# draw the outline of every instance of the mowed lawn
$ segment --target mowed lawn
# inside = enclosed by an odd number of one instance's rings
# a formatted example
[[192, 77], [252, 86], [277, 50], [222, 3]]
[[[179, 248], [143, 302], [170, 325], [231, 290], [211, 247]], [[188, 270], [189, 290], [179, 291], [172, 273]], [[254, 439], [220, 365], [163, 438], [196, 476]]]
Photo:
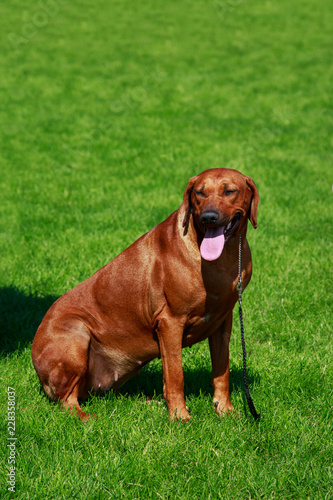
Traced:
[[[0, 226], [1, 432], [0, 499], [278, 499], [333, 499], [332, 374], [332, 130], [332, 9], [329, 0], [262, 1], [256, 0], [189, 1], [51, 0], [32, 2], [16, 0], [0, 6]], [[213, 409], [210, 358], [207, 341], [183, 352], [186, 400], [193, 418], [189, 424], [169, 423], [163, 398], [161, 361], [156, 360], [115, 394], [91, 398], [82, 408], [101, 417], [83, 425], [49, 401], [42, 391], [30, 357], [32, 339], [44, 314], [55, 299], [90, 275], [180, 206], [188, 178], [210, 167], [232, 167], [254, 178], [260, 193], [257, 230], [249, 227], [248, 235], [253, 255], [254, 276], [243, 298], [250, 390], [262, 420], [255, 422], [248, 411], [243, 390], [239, 322], [235, 308], [231, 353], [231, 398], [237, 414], [218, 419]], [[15, 395], [15, 441], [9, 441], [8, 386]], [[15, 493], [9, 490], [10, 457], [15, 461]]]

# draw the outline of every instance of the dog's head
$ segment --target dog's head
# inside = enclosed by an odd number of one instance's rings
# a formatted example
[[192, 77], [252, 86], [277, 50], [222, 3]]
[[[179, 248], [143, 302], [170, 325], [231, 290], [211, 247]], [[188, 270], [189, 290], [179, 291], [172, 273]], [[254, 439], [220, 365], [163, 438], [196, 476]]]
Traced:
[[192, 215], [196, 229], [201, 233], [203, 238], [200, 248], [202, 257], [206, 260], [216, 260], [221, 254], [225, 243], [231, 238], [240, 234], [249, 219], [255, 229], [257, 225], [257, 210], [259, 199], [259, 193], [252, 179], [233, 169], [218, 168], [205, 171], [190, 179], [184, 194], [185, 215], [183, 223], [186, 232]]

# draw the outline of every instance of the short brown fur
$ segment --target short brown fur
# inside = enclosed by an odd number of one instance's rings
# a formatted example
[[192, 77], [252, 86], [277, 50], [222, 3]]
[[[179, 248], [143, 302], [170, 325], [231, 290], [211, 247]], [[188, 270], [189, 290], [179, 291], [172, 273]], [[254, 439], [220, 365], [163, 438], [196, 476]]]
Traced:
[[[257, 225], [258, 192], [253, 180], [232, 169], [210, 169], [190, 179], [180, 208], [161, 223], [140, 238], [103, 268], [58, 299], [47, 312], [36, 334], [32, 348], [32, 360], [43, 387], [48, 396], [74, 412], [83, 421], [90, 417], [80, 408], [78, 400], [87, 398], [91, 391], [100, 392], [110, 389], [116, 389], [154, 358], [162, 357], [164, 395], [171, 419], [177, 417], [186, 420], [190, 419], [184, 396], [184, 383], [182, 363], [182, 349], [208, 338], [212, 364], [215, 411], [219, 414], [233, 410], [229, 395], [229, 343], [232, 325], [232, 310], [237, 300], [238, 260], [238, 235], [242, 235], [242, 276], [244, 288], [249, 283], [252, 271], [251, 254], [246, 237], [248, 218], [255, 229]], [[219, 224], [226, 224], [238, 213], [240, 217], [239, 225], [226, 243], [221, 256], [216, 261], [206, 261], [201, 257], [199, 249], [205, 230], [200, 216], [207, 210], [213, 210], [219, 215]]]

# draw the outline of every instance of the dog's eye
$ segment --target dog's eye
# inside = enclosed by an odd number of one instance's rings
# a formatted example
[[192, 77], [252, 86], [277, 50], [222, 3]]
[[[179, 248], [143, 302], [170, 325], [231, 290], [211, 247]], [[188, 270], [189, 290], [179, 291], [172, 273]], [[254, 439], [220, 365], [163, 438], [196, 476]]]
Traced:
[[204, 197], [205, 196], [203, 192], [201, 191], [199, 191], [195, 190], [195, 194], [201, 197]]
[[237, 190], [226, 190], [225, 193], [226, 196], [232, 195], [232, 194], [236, 193]]

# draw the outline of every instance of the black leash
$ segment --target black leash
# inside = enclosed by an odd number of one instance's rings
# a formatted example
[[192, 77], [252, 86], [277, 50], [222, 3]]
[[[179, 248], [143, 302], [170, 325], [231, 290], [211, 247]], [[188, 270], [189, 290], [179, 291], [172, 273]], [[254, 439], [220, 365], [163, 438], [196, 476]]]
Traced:
[[239, 235], [239, 255], [238, 278], [238, 283], [237, 287], [239, 298], [239, 313], [240, 321], [241, 337], [243, 356], [243, 365], [244, 387], [245, 393], [248, 405], [251, 413], [255, 420], [260, 420], [260, 414], [258, 414], [256, 410], [252, 399], [249, 391], [248, 384], [246, 366], [246, 352], [245, 343], [243, 322], [242, 303], [242, 294], [243, 290], [241, 272], [241, 235]]

